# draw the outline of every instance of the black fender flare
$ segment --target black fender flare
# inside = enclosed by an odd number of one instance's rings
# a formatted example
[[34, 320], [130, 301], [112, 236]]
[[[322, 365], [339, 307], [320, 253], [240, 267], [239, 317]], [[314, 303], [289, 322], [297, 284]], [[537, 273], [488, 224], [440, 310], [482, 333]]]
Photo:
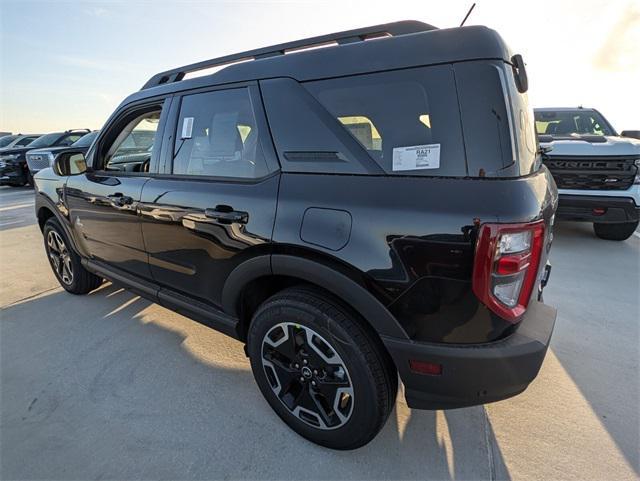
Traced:
[[320, 286], [340, 298], [358, 312], [374, 329], [378, 335], [400, 339], [408, 339], [407, 334], [390, 312], [379, 300], [364, 287], [346, 275], [332, 268], [315, 261], [300, 257], [281, 254], [274, 254], [255, 257], [241, 264], [232, 271], [225, 284], [222, 295], [222, 307], [225, 312], [239, 318], [238, 303], [242, 290], [248, 283], [261, 277], [272, 275], [279, 275], [293, 277]]
[[72, 249], [80, 256], [84, 257], [79, 250], [74, 237], [71, 231], [69, 220], [62, 215], [58, 207], [50, 197], [42, 192], [38, 192], [36, 195], [35, 204], [35, 211], [36, 217], [39, 223], [39, 214], [42, 208], [45, 208], [52, 212], [54, 217], [58, 220], [71, 244]]

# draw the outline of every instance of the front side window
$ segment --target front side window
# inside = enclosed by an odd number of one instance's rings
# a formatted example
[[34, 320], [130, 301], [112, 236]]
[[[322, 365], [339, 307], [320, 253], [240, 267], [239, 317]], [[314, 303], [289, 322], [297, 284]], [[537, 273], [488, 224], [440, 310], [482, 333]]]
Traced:
[[604, 118], [597, 111], [576, 109], [577, 110], [540, 110], [535, 112], [535, 122], [538, 135], [564, 136], [577, 135], [600, 135], [609, 136], [614, 135], [613, 131]]
[[260, 134], [250, 96], [247, 87], [188, 95], [184, 96], [182, 100], [175, 139], [173, 166], [173, 173], [183, 175], [242, 178], [258, 178], [267, 174], [267, 168], [259, 141]]
[[392, 72], [388, 72], [309, 82], [303, 84], [320, 103], [360, 144], [385, 172], [398, 175], [463, 176], [467, 174], [454, 84], [450, 69], [439, 67], [429, 67]]
[[74, 148], [75, 147], [89, 147], [93, 142], [97, 136], [99, 132], [100, 131], [95, 131], [82, 136], [80, 139], [73, 143]]
[[156, 134], [160, 119], [161, 109], [158, 108], [136, 115], [126, 123], [109, 148], [104, 159], [104, 170], [111, 171], [140, 172], [148, 172]]
[[69, 146], [76, 142], [78, 140], [83, 137], [84, 134], [80, 133], [73, 133], [75, 134], [70, 134], [66, 136], [57, 143], [58, 146]]

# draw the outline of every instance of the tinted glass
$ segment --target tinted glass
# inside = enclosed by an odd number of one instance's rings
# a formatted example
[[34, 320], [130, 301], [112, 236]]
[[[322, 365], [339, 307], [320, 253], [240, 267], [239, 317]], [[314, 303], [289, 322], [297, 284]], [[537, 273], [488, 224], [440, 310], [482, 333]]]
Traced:
[[11, 135], [9, 136], [7, 136], [0, 138], [0, 148], [6, 147], [7, 146], [17, 138], [19, 136]]
[[538, 111], [535, 112], [535, 120], [536, 130], [539, 135], [566, 136], [574, 134], [599, 135], [609, 136], [615, 134], [607, 122], [598, 112], [591, 110], [578, 110]]
[[174, 149], [173, 174], [247, 178], [257, 178], [263, 176], [268, 172], [259, 141], [260, 132], [256, 120], [248, 89], [235, 89], [194, 94], [183, 97], [178, 122]]
[[95, 131], [90, 133], [83, 136], [72, 145], [75, 147], [89, 147], [93, 141], [97, 136], [99, 132]]
[[54, 145], [59, 138], [63, 135], [59, 133], [52, 133], [50, 134], [44, 135], [40, 137], [28, 145], [33, 148], [48, 147]]
[[75, 133], [77, 134], [71, 134], [67, 135], [56, 144], [59, 146], [69, 146], [76, 142], [77, 141], [85, 135], [86, 134], [79, 133]]
[[381, 73], [305, 83], [306, 87], [360, 144], [366, 151], [387, 173], [403, 175], [456, 176], [467, 175], [454, 81], [450, 67], [439, 66]]
[[140, 115], [134, 118], [127, 123], [117, 136], [115, 141], [110, 147], [105, 158], [105, 170], [130, 172], [148, 172], [155, 136], [159, 123], [161, 110], [153, 110]]
[[517, 89], [513, 70], [509, 65], [505, 65], [504, 76], [510, 98], [512, 116], [514, 125], [513, 129], [515, 133], [515, 143], [517, 151], [518, 167], [521, 175], [526, 175], [539, 169], [542, 164], [541, 156], [538, 151], [539, 147], [535, 130], [534, 115], [532, 108], [530, 106], [527, 93], [520, 93]]
[[17, 142], [15, 145], [18, 146], [27, 146], [31, 144], [37, 137], [25, 137]]

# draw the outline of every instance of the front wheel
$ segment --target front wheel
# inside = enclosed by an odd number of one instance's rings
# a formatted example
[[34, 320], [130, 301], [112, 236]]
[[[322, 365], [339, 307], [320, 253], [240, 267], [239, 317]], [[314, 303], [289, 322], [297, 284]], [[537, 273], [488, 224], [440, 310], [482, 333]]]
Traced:
[[639, 225], [639, 221], [634, 222], [618, 223], [609, 224], [611, 223], [594, 223], [593, 225], [596, 236], [602, 239], [609, 240], [622, 241], [627, 239], [632, 235]]
[[102, 283], [103, 279], [87, 271], [82, 265], [79, 255], [70, 247], [70, 243], [63, 229], [57, 219], [53, 217], [46, 221], [43, 231], [45, 248], [46, 253], [53, 271], [57, 279], [62, 287], [69, 292], [77, 295], [86, 294], [99, 287]]
[[368, 443], [384, 425], [394, 405], [397, 391], [397, 372], [382, 345], [340, 302], [321, 292], [308, 288], [289, 288], [271, 297], [255, 313], [248, 333], [248, 348], [253, 374], [262, 393], [275, 412], [297, 433], [315, 443], [334, 449], [355, 449]]

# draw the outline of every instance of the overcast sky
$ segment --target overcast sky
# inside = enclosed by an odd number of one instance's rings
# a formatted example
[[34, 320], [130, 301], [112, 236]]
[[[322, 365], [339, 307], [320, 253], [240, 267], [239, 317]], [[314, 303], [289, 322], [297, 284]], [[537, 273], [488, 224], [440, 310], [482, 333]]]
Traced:
[[[416, 19], [442, 27], [457, 26], [471, 4], [471, 0], [369, 1], [205, 1], [60, 1], [0, 0], [0, 131], [40, 133], [70, 128], [99, 128], [124, 97], [138, 89], [156, 72], [181, 65], [234, 52], [330, 32], [405, 19]], [[601, 0], [507, 1], [479, 0], [467, 24], [482, 24], [497, 30], [516, 52], [524, 55], [530, 79], [529, 95], [534, 106], [594, 106], [606, 115], [617, 129], [640, 129], [638, 90], [640, 80], [640, 2], [633, 0]]]

